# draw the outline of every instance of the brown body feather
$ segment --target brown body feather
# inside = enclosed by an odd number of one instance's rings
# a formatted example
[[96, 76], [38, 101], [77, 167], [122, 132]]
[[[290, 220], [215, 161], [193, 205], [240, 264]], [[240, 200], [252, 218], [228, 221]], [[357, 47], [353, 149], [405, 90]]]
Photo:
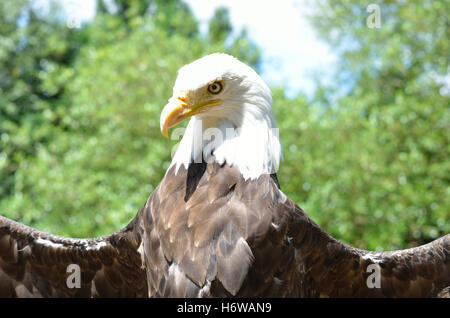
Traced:
[[[236, 168], [224, 164], [191, 164], [187, 170], [181, 167], [178, 172], [172, 167], [135, 218], [126, 228], [109, 236], [96, 239], [65, 239], [40, 232], [0, 216], [0, 297], [44, 296], [119, 297], [303, 297], [420, 297], [447, 296], [450, 284], [450, 234], [425, 245], [406, 250], [378, 253], [356, 249], [339, 242], [322, 230], [297, 206], [281, 192], [275, 175], [262, 175], [256, 180], [244, 180]], [[82, 289], [69, 289], [66, 284], [68, 264], [79, 264], [82, 272]], [[367, 269], [372, 263], [381, 274], [380, 288], [368, 286], [367, 281], [372, 272]], [[38, 237], [54, 244], [42, 244]]]

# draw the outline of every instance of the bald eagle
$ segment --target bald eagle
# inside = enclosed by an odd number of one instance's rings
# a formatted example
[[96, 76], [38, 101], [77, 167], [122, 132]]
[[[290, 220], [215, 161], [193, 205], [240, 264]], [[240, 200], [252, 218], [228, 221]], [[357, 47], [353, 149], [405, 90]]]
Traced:
[[[5, 297], [328, 297], [429, 297], [447, 295], [450, 282], [450, 234], [428, 244], [411, 249], [387, 252], [371, 252], [351, 247], [336, 240], [320, 228], [292, 201], [281, 191], [276, 174], [282, 155], [281, 147], [272, 110], [272, 100], [269, 88], [253, 69], [230, 55], [218, 53], [203, 57], [180, 69], [170, 98], [161, 115], [161, 133], [168, 137], [168, 128], [190, 117], [187, 128], [164, 178], [133, 219], [124, 229], [104, 237], [89, 239], [64, 238], [42, 232], [0, 216], [0, 296]], [[78, 283], [73, 275], [78, 274]]]

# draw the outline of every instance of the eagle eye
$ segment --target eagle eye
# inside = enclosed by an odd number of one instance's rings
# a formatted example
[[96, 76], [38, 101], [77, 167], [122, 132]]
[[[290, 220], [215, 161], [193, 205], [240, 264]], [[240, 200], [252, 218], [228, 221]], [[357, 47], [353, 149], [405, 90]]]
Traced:
[[216, 81], [212, 83], [208, 86], [208, 92], [209, 92], [213, 94], [217, 94], [221, 92], [223, 88], [223, 85], [221, 81]]

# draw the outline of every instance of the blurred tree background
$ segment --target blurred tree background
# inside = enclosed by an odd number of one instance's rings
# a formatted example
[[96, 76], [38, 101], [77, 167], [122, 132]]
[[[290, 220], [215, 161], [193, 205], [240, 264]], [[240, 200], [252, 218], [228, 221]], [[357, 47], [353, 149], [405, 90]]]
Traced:
[[[130, 0], [98, 1], [95, 18], [79, 28], [68, 28], [62, 11], [56, 2], [46, 14], [35, 9], [31, 0], [3, 0], [0, 4], [0, 214], [42, 230], [65, 236], [88, 237], [110, 233], [126, 225], [158, 184], [170, 162], [170, 149], [177, 143], [163, 138], [159, 131], [159, 114], [170, 96], [178, 68], [199, 57], [217, 51], [228, 52], [260, 70], [261, 52], [244, 31], [234, 35], [227, 8], [218, 9], [210, 21], [207, 34], [202, 34], [190, 8], [180, 0]], [[381, 28], [372, 30], [366, 27], [366, 5], [353, 0], [332, 1], [320, 0], [311, 4], [315, 9], [310, 18], [317, 32], [339, 52], [340, 68], [332, 85], [320, 85], [312, 99], [300, 94], [294, 98], [287, 98], [282, 87], [273, 87], [274, 107], [282, 140], [285, 159], [278, 173], [283, 191], [305, 210], [318, 224], [335, 237], [349, 244], [374, 250], [404, 248], [425, 243], [450, 232], [449, 96], [441, 79], [448, 75], [450, 27], [448, 17], [449, 3], [435, 1], [405, 2], [379, 1], [383, 11]]]

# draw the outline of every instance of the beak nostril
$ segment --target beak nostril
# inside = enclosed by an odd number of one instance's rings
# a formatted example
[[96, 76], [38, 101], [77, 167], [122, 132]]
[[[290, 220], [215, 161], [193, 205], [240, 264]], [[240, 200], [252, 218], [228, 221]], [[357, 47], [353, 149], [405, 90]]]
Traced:
[[186, 101], [186, 97], [184, 96], [178, 96], [177, 99], [181, 102], [180, 105], [181, 106], [184, 108], [186, 108], [188, 105]]

